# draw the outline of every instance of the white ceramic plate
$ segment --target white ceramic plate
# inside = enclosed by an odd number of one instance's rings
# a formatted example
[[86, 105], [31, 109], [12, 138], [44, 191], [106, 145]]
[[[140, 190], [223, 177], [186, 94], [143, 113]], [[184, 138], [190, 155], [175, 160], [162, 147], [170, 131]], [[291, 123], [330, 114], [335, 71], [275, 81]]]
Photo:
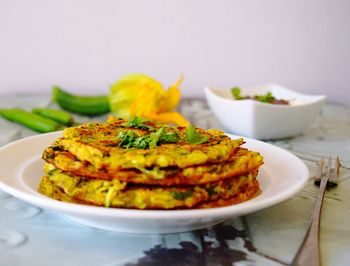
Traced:
[[[43, 174], [43, 167], [44, 163], [41, 157], [42, 151], [63, 133], [61, 131], [29, 137], [9, 144], [0, 149], [0, 189], [16, 197], [42, 208], [61, 213], [80, 223], [97, 228], [121, 232], [136, 233], [169, 233], [189, 231], [204, 228], [221, 222], [229, 218], [240, 216], [271, 206], [286, 200], [294, 195], [303, 188], [307, 181], [309, 176], [308, 168], [300, 159], [285, 150], [263, 142], [251, 139], [245, 138], [246, 142], [245, 147], [260, 152], [264, 157], [265, 164], [261, 168], [258, 178], [262, 188], [262, 193], [253, 199], [239, 204], [226, 207], [207, 209], [185, 210], [141, 210], [108, 208], [91, 206], [62, 202], [47, 197], [37, 192], [38, 185]], [[234, 135], [229, 137], [236, 138]]]

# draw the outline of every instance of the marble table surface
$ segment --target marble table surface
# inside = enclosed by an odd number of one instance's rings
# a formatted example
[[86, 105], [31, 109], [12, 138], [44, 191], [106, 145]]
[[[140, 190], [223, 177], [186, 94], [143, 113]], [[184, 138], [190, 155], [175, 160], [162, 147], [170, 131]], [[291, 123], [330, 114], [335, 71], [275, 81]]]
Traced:
[[[326, 105], [321, 114], [301, 135], [290, 139], [269, 142], [291, 152], [303, 160], [310, 169], [310, 180], [303, 190], [288, 201], [242, 217], [228, 220], [222, 224], [209, 228], [193, 232], [158, 235], [126, 234], [94, 229], [75, 223], [62, 215], [39, 208], [15, 198], [0, 190], [0, 265], [12, 266], [21, 265], [47, 266], [96, 265], [110, 266], [125, 265], [133, 266], [140, 265], [179, 265], [183, 266], [204, 265], [288, 265], [294, 256], [305, 234], [314, 205], [318, 190], [312, 180], [317, 168], [316, 162], [323, 156], [340, 156], [342, 165], [341, 170], [341, 182], [336, 189], [326, 191], [321, 224], [321, 257], [323, 265], [349, 265], [350, 261], [350, 125], [350, 109], [332, 105]], [[184, 100], [179, 110], [193, 123], [199, 127], [208, 128], [222, 128], [203, 100]], [[24, 95], [8, 95], [0, 97], [0, 108], [21, 107], [25, 108], [53, 106], [48, 96]], [[19, 125], [0, 119], [0, 146], [21, 138], [38, 134]], [[81, 122], [89, 121], [87, 117], [77, 116], [77, 120]]]

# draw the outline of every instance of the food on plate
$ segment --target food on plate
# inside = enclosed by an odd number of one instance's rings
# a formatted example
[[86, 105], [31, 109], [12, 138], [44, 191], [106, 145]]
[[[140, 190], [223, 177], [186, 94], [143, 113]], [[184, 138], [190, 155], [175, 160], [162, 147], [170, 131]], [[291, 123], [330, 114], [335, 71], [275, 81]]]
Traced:
[[107, 207], [146, 209], [172, 209], [205, 208], [229, 205], [247, 200], [255, 196], [260, 190], [258, 182], [256, 178], [259, 168], [263, 163], [263, 158], [259, 153], [240, 147], [244, 142], [243, 138], [231, 139], [220, 131], [216, 130], [204, 130], [192, 126], [188, 127], [170, 126], [136, 117], [130, 120], [122, 119], [110, 119], [105, 123], [91, 123], [65, 129], [62, 136], [43, 152], [43, 158], [46, 162], [45, 167], [45, 175], [42, 179], [39, 188], [40, 192], [52, 198], [64, 201]]
[[178, 167], [182, 168], [187, 166], [227, 161], [235, 152], [236, 148], [243, 144], [243, 139], [232, 140], [220, 131], [214, 130], [205, 131], [201, 129], [196, 129], [196, 133], [208, 138], [207, 142], [199, 144], [193, 144], [188, 140], [187, 135], [190, 128], [182, 127], [175, 127], [167, 126], [148, 121], [141, 124], [135, 125], [123, 119], [119, 119], [109, 123], [91, 123], [75, 127], [68, 128], [63, 132], [63, 137], [57, 140], [55, 145], [73, 154], [79, 160], [88, 162], [98, 169], [104, 167], [115, 170], [122, 169], [156, 167]]
[[38, 132], [43, 133], [51, 132], [63, 129], [63, 125], [60, 124], [54, 120], [45, 117], [34, 113], [28, 112], [22, 109], [18, 108], [12, 108], [10, 109], [1, 109], [0, 111], [0, 115], [6, 119], [10, 121], [18, 123], [23, 125], [33, 130]]
[[[92, 179], [84, 179], [79, 176], [73, 176], [62, 171], [51, 165], [46, 165], [46, 176], [41, 184], [41, 190], [47, 192], [44, 193], [53, 197], [57, 197], [53, 191], [61, 191], [73, 201], [75, 200], [83, 203], [108, 207], [136, 208], [141, 209], [161, 209], [184, 208], [189, 208], [212, 201], [216, 201], [220, 199], [227, 200], [241, 192], [246, 191], [250, 193], [253, 191], [255, 195], [258, 188], [256, 181], [253, 181], [256, 175], [256, 171], [246, 175], [195, 186], [148, 186], [130, 185], [115, 178], [110, 180]], [[242, 200], [246, 200], [245, 196], [241, 196]]]
[[162, 169], [158, 168], [150, 169], [138, 167], [127, 169], [118, 169], [104, 168], [98, 169], [86, 161], [80, 161], [71, 153], [63, 150], [58, 145], [54, 145], [44, 150], [43, 159], [57, 168], [74, 175], [83, 176], [87, 179], [92, 179], [97, 178], [103, 180], [110, 180], [115, 178], [133, 184], [143, 184], [169, 186], [174, 185], [193, 185], [204, 184], [209, 182], [213, 182], [255, 170], [261, 165], [262, 159], [259, 153], [240, 148], [235, 153], [228, 161], [221, 163], [207, 163], [199, 165], [182, 168], [167, 167]]
[[53, 102], [55, 102], [62, 108], [66, 110], [71, 112], [89, 116], [95, 116], [104, 114], [110, 111], [108, 96], [103, 95], [95, 96], [86, 96], [74, 95], [64, 90], [59, 87], [55, 86], [52, 91], [53, 95]]
[[288, 105], [290, 104], [289, 101], [281, 99], [276, 99], [276, 97], [270, 92], [265, 93], [267, 94], [261, 95], [247, 96], [243, 96], [241, 95], [241, 91], [239, 87], [235, 87], [231, 89], [232, 96], [233, 96], [235, 100], [239, 100], [250, 99], [265, 103], [276, 104]]

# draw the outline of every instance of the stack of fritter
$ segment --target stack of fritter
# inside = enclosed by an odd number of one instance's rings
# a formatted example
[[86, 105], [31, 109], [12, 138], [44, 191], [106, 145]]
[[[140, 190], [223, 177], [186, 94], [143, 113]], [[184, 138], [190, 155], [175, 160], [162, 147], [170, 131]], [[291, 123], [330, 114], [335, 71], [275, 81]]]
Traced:
[[242, 148], [243, 139], [232, 140], [220, 131], [214, 130], [206, 131], [192, 126], [188, 128], [180, 127], [172, 127], [158, 124], [137, 118], [128, 121], [121, 119], [113, 119], [105, 123], [92, 123], [66, 129], [61, 137], [43, 152], [43, 158], [46, 162], [45, 167], [45, 173], [40, 184], [39, 191], [48, 196], [63, 201], [109, 207], [147, 209], [170, 209], [205, 208], [230, 205], [247, 200], [255, 196], [260, 191], [257, 179], [258, 168], [263, 164], [263, 158], [259, 153]]

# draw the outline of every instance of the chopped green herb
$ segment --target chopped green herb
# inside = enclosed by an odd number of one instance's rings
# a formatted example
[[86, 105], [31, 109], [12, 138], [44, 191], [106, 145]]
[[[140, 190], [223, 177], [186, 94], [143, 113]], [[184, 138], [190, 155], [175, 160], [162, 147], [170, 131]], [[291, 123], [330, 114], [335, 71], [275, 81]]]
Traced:
[[179, 200], [184, 200], [189, 197], [192, 196], [193, 192], [194, 191], [187, 191], [183, 192], [172, 192], [172, 195], [174, 199]]
[[156, 147], [159, 142], [161, 136], [164, 132], [164, 128], [162, 127], [155, 132], [150, 134], [149, 137], [150, 142], [149, 144], [150, 148], [152, 148]]
[[272, 94], [271, 92], [268, 92], [264, 95], [258, 95], [254, 96], [254, 100], [255, 99], [261, 102], [270, 103], [274, 102], [276, 99]]
[[179, 135], [175, 132], [165, 132], [167, 133], [163, 133], [160, 137], [160, 142], [165, 143], [175, 143], [179, 141], [180, 139]]
[[237, 100], [247, 99], [249, 97], [243, 96], [241, 94], [241, 89], [238, 87], [233, 87], [232, 89], [231, 87], [231, 92], [234, 98]]
[[129, 127], [141, 129], [145, 129], [147, 130], [151, 128], [150, 126], [145, 125], [145, 120], [143, 118], [135, 116], [135, 117], [130, 120], [122, 125], [125, 125], [123, 126]]
[[186, 134], [186, 136], [188, 140], [191, 144], [201, 144], [208, 141], [208, 137], [203, 135], [203, 134], [196, 132], [196, 128], [192, 125], [187, 129]]
[[118, 134], [118, 138], [120, 139], [120, 143], [119, 146], [127, 148], [131, 147], [137, 137], [135, 133], [133, 131], [129, 130], [130, 131], [123, 131]]
[[136, 138], [135, 138], [134, 142], [130, 143], [129, 146], [130, 147], [135, 147], [141, 149], [146, 149], [150, 147], [150, 144], [147, 137], [145, 136], [141, 136]]
[[282, 99], [280, 100], [273, 96], [271, 92], [267, 92], [266, 94], [262, 95], [255, 95], [251, 97], [249, 96], [243, 96], [241, 95], [241, 91], [239, 87], [233, 87], [231, 90], [232, 95], [236, 100], [251, 99], [262, 102], [266, 103], [275, 104], [283, 104], [287, 105], [290, 103], [286, 100], [284, 100]]
[[173, 143], [178, 142], [179, 138], [177, 134], [172, 132], [165, 132], [164, 128], [163, 127], [148, 135], [144, 135], [139, 136], [136, 134], [131, 130], [127, 131], [123, 131], [119, 133], [118, 137], [120, 140], [119, 146], [126, 148], [129, 148], [134, 147], [140, 149], [144, 149], [153, 148], [163, 143]]

